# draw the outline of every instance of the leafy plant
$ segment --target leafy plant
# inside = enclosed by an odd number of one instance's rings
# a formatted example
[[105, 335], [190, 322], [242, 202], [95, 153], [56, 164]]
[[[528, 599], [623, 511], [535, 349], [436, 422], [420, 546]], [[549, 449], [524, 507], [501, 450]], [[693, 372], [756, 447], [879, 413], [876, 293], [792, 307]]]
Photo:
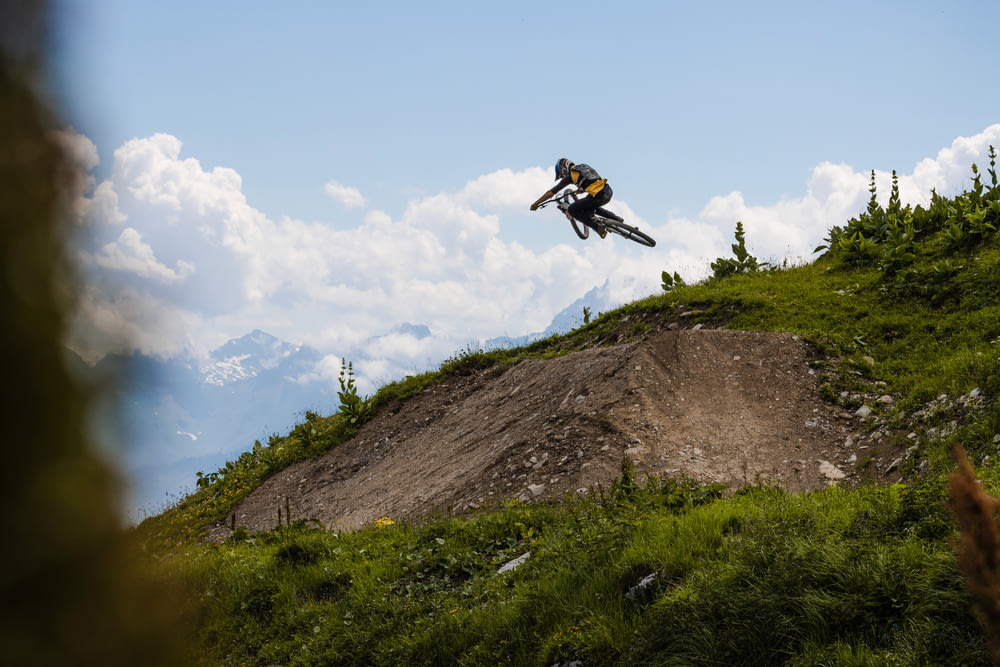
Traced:
[[917, 258], [914, 249], [915, 233], [911, 224], [909, 220], [905, 223], [893, 225], [882, 247], [880, 270], [887, 274], [893, 274], [902, 268], [914, 262]]
[[672, 275], [666, 271], [661, 271], [662, 288], [665, 292], [669, 292], [677, 288], [685, 286], [686, 284], [681, 276], [675, 271]]
[[866, 237], [859, 229], [849, 236], [841, 236], [836, 247], [841, 260], [846, 264], [854, 267], [870, 264], [879, 254], [880, 249], [877, 242]]

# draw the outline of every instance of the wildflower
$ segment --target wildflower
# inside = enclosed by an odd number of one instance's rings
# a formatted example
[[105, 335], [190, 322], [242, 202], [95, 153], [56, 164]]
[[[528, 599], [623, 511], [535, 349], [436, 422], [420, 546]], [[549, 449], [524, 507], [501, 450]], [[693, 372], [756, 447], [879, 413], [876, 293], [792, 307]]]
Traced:
[[375, 520], [373, 525], [378, 528], [383, 528], [394, 524], [393, 520], [388, 517], [382, 517]]

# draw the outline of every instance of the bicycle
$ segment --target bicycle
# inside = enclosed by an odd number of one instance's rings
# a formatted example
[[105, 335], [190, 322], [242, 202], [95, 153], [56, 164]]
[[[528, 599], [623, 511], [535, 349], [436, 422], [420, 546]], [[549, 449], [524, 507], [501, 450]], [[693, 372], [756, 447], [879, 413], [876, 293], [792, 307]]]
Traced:
[[[598, 207], [595, 212], [594, 219], [595, 223], [604, 225], [607, 231], [618, 235], [631, 241], [650, 247], [654, 247], [656, 242], [653, 238], [633, 226], [624, 223], [622, 219], [607, 209]], [[554, 203], [561, 212], [566, 213], [570, 205], [578, 199], [577, 194], [582, 191], [567, 188], [563, 193], [540, 204], [538, 208]], [[588, 239], [591, 227], [574, 218], [569, 221], [578, 237], [584, 240]]]

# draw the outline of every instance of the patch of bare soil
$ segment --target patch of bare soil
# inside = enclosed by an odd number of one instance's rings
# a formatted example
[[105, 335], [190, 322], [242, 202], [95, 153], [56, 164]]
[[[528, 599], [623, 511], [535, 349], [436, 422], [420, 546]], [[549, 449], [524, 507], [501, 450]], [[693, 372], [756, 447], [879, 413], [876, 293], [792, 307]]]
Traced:
[[[735, 487], [768, 481], [795, 493], [852, 482], [862, 473], [855, 463], [872, 459], [851, 449], [865, 438], [860, 420], [820, 397], [816, 372], [809, 366], [814, 352], [802, 341], [790, 334], [717, 330], [664, 331], [645, 340], [452, 377], [412, 398], [385, 409], [348, 442], [315, 459], [294, 464], [268, 480], [234, 508], [235, 524], [253, 531], [273, 529], [286, 505], [294, 519], [315, 519], [332, 529], [354, 529], [384, 516], [413, 521], [431, 512], [463, 512], [511, 499], [550, 500], [609, 486], [620, 476], [623, 457], [634, 462], [637, 475], [682, 476]], [[213, 528], [210, 539], [225, 539], [232, 516]], [[870, 465], [864, 476], [879, 482], [879, 467]]]

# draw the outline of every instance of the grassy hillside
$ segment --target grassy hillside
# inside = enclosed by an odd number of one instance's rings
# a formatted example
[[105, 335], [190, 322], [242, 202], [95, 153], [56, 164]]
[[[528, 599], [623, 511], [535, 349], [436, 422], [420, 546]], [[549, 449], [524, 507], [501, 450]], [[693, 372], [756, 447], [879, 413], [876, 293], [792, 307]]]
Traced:
[[[771, 267], [748, 255], [739, 226], [732, 256], [713, 263], [714, 277], [690, 287], [664, 266], [664, 293], [604, 314], [569, 334], [507, 351], [466, 350], [430, 373], [386, 386], [371, 398], [358, 397], [345, 367], [339, 413], [327, 416], [311, 414], [289, 434], [259, 444], [218, 472], [200, 476], [198, 492], [137, 529], [151, 553], [189, 588], [187, 615], [203, 663], [235, 665], [564, 664], [578, 659], [584, 665], [786, 664], [790, 665], [989, 664], [987, 636], [973, 612], [973, 600], [959, 570], [954, 544], [956, 524], [946, 500], [955, 444], [967, 451], [988, 491], [1000, 488], [994, 464], [1000, 440], [1000, 190], [993, 155], [985, 176], [974, 166], [968, 192], [950, 199], [934, 195], [928, 208], [902, 207], [895, 186], [884, 208], [873, 198], [861, 215], [831, 230], [817, 261], [803, 267]], [[636, 480], [627, 466], [616, 486], [595, 497], [552, 505], [507, 504], [503, 509], [416, 526], [383, 522], [366, 530], [337, 534], [299, 523], [265, 534], [237, 533], [223, 546], [202, 546], [198, 537], [262, 480], [295, 460], [326, 451], [349, 439], [359, 424], [393, 400], [402, 400], [450, 373], [635, 339], [671, 322], [798, 333], [831, 359], [818, 367], [825, 396], [853, 410], [872, 393], [896, 396], [895, 403], [877, 408], [869, 424], [894, 435], [907, 453], [900, 469], [905, 483], [883, 488], [836, 489], [796, 497], [763, 484], [729, 494], [685, 480]], [[503, 573], [500, 566], [526, 554], [522, 564]]]

